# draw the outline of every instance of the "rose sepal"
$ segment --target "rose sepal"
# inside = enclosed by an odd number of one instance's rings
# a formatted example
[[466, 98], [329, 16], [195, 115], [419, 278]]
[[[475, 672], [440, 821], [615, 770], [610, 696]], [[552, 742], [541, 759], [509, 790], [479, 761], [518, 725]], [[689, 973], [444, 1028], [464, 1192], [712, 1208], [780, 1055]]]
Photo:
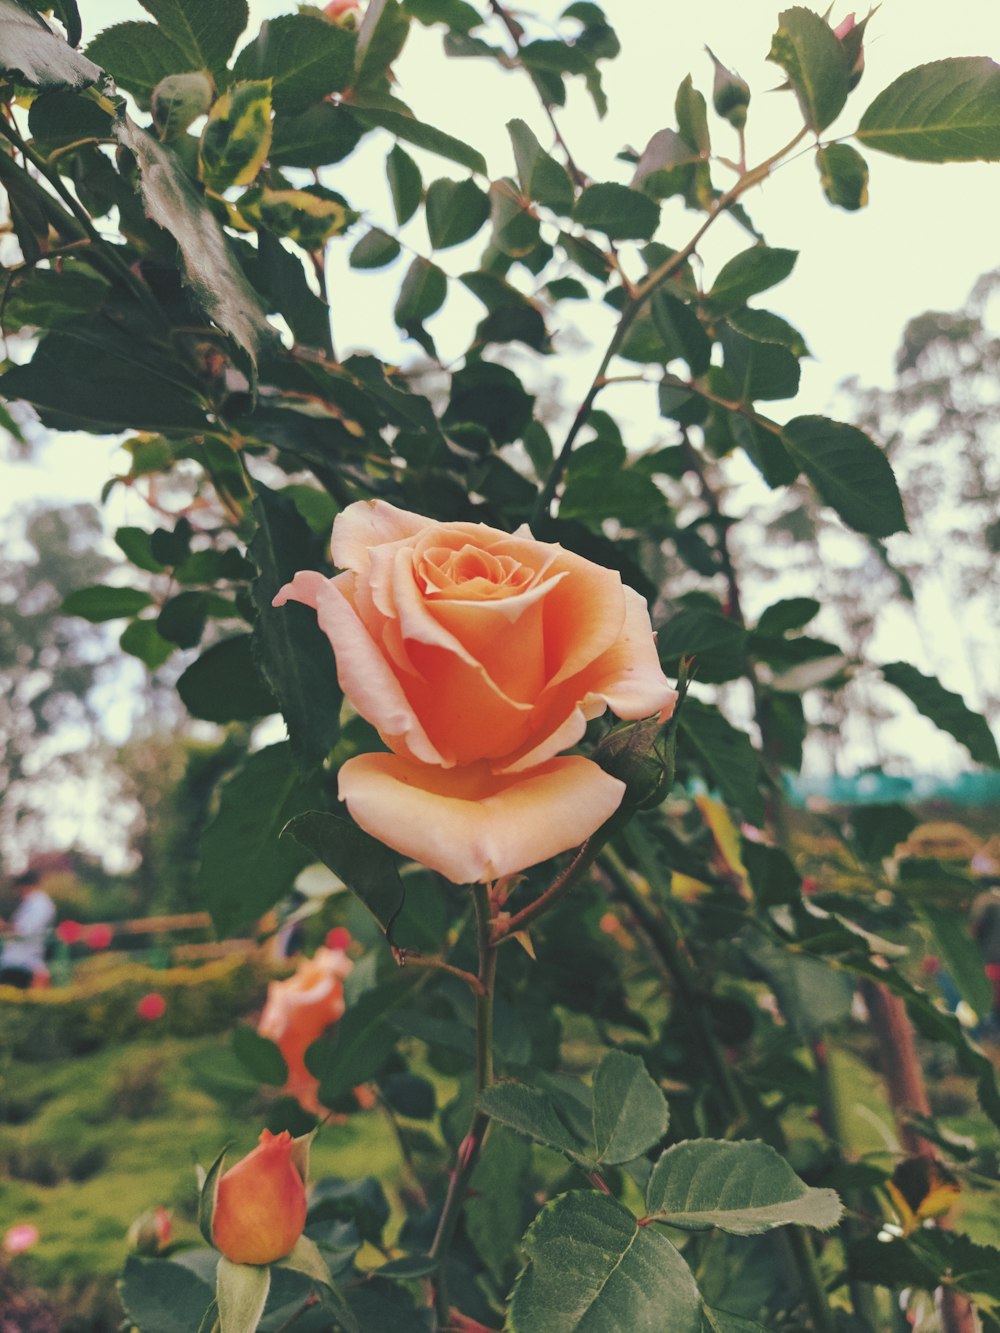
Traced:
[[255, 1333], [266, 1303], [270, 1285], [270, 1266], [264, 1265], [237, 1264], [220, 1255], [216, 1278], [216, 1299], [220, 1333]]
[[[360, 1333], [360, 1329], [351, 1310], [333, 1279], [325, 1259], [316, 1243], [303, 1234], [298, 1240], [289, 1254], [276, 1262], [276, 1266], [287, 1268], [300, 1273], [326, 1288], [330, 1294], [328, 1298], [336, 1310], [338, 1321], [348, 1333]], [[312, 1134], [304, 1137], [311, 1138]]]
[[308, 1185], [309, 1175], [309, 1166], [311, 1145], [317, 1131], [313, 1129], [307, 1133], [292, 1140], [293, 1145], [290, 1155], [290, 1160], [301, 1177], [304, 1184]]
[[199, 1179], [198, 1225], [202, 1235], [209, 1245], [214, 1246], [212, 1227], [218, 1195], [218, 1189], [226, 1154], [232, 1144], [226, 1143], [206, 1173], [199, 1165], [196, 1169]]

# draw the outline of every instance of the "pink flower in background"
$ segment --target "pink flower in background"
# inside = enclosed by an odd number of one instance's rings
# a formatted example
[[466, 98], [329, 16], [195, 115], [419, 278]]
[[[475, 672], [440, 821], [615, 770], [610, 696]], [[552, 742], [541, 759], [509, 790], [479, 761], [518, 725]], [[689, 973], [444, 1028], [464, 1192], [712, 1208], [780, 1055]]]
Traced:
[[164, 998], [159, 992], [151, 992], [141, 998], [136, 1005], [136, 1013], [145, 1020], [152, 1021], [160, 1019], [166, 1011], [167, 1006]]
[[258, 1033], [274, 1042], [279, 1048], [288, 1068], [288, 1076], [283, 1091], [298, 1100], [304, 1110], [318, 1115], [321, 1109], [318, 1097], [319, 1081], [305, 1065], [305, 1052], [326, 1030], [338, 1021], [344, 1012], [343, 981], [351, 972], [353, 965], [342, 949], [321, 948], [312, 959], [303, 959], [291, 977], [269, 983], [265, 1005], [258, 1024]]
[[331, 929], [327, 934], [325, 940], [325, 944], [328, 949], [335, 950], [346, 951], [352, 942], [352, 938], [349, 931], [344, 927], [339, 926]]
[[92, 950], [97, 951], [108, 948], [112, 941], [114, 933], [113, 929], [110, 925], [101, 923], [92, 925], [85, 930], [83, 936], [84, 943]]
[[2, 1246], [4, 1252], [11, 1255], [23, 1252], [33, 1247], [40, 1238], [40, 1233], [34, 1225], [24, 1223], [15, 1225], [9, 1228], [4, 1236]]
[[323, 12], [329, 18], [336, 21], [345, 15], [360, 10], [359, 0], [330, 0], [325, 6]]
[[84, 933], [84, 927], [78, 922], [68, 918], [57, 925], [54, 932], [56, 936], [63, 944], [70, 946], [80, 941]]

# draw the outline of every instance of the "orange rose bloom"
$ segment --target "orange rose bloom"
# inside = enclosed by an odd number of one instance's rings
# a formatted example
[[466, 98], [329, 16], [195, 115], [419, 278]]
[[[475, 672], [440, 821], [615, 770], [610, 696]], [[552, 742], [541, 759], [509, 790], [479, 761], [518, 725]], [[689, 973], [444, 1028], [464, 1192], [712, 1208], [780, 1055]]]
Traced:
[[676, 695], [660, 669], [645, 601], [618, 576], [560, 547], [535, 540], [524, 526], [513, 536], [481, 524], [439, 522], [397, 509], [383, 500], [351, 504], [334, 520], [333, 562], [345, 572], [329, 580], [317, 571], [302, 571], [275, 597], [275, 606], [292, 599], [312, 606], [336, 653], [339, 681], [347, 699], [377, 730], [391, 752], [355, 756], [340, 771], [340, 792], [357, 824], [390, 846], [459, 883], [492, 880], [528, 867], [584, 841], [619, 807], [625, 785], [582, 756], [556, 757], [582, 739], [588, 721], [610, 708], [628, 720], [672, 711]]
[[312, 959], [303, 959], [294, 974], [287, 979], [269, 983], [266, 1001], [258, 1025], [258, 1033], [276, 1043], [288, 1065], [288, 1078], [283, 1091], [297, 1099], [302, 1107], [311, 1114], [319, 1114], [322, 1110], [317, 1096], [319, 1081], [305, 1068], [305, 1053], [309, 1046], [344, 1013], [343, 980], [354, 966], [343, 950], [320, 948]]
[[307, 1208], [305, 1184], [292, 1158], [293, 1139], [287, 1130], [276, 1136], [263, 1129], [258, 1146], [220, 1177], [212, 1223], [212, 1240], [218, 1250], [234, 1263], [262, 1265], [278, 1260], [289, 1253], [301, 1235], [305, 1225]]

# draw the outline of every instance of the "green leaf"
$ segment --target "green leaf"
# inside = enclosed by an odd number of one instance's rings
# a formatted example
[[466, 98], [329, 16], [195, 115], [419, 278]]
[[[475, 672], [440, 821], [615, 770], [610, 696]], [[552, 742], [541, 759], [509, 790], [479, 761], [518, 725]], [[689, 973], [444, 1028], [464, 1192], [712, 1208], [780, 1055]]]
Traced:
[[691, 306], [661, 288], [653, 294], [650, 304], [652, 316], [655, 326], [667, 349], [669, 359], [679, 356], [687, 362], [692, 377], [696, 378], [705, 373], [711, 362], [712, 342]]
[[317, 1244], [306, 1235], [301, 1235], [287, 1256], [277, 1262], [279, 1266], [303, 1274], [325, 1289], [327, 1300], [332, 1303], [335, 1309], [339, 1326], [346, 1333], [361, 1333], [359, 1324], [332, 1277], [326, 1260]]
[[4, 327], [9, 331], [27, 326], [46, 330], [78, 319], [83, 315], [94, 315], [109, 292], [109, 284], [83, 270], [68, 267], [59, 272], [50, 269], [34, 268], [20, 271], [11, 279], [3, 312]]
[[763, 1326], [750, 1319], [724, 1311], [706, 1306], [704, 1312], [706, 1325], [705, 1333], [769, 1333]]
[[458, 182], [447, 179], [440, 179], [431, 183], [426, 193], [425, 214], [432, 249], [444, 249], [468, 240], [478, 232], [490, 216], [490, 202], [486, 193], [471, 179]]
[[711, 143], [707, 117], [707, 108], [705, 98], [701, 92], [694, 88], [692, 77], [689, 73], [680, 85], [675, 100], [675, 112], [681, 137], [694, 148], [700, 157], [707, 158], [711, 151]]
[[323, 101], [307, 108], [297, 115], [280, 114], [274, 123], [272, 141], [269, 159], [273, 166], [294, 166], [314, 169], [341, 161], [353, 151], [363, 136], [363, 129], [346, 107]]
[[211, 607], [208, 595], [197, 591], [184, 591], [167, 600], [162, 607], [156, 623], [159, 634], [166, 640], [181, 648], [192, 648], [200, 643]]
[[811, 480], [822, 500], [837, 512], [846, 525], [869, 536], [884, 537], [907, 528], [896, 480], [886, 456], [864, 432], [853, 426], [820, 416], [795, 417], [783, 427], [782, 440], [794, 459]]
[[401, 227], [412, 217], [419, 205], [423, 196], [423, 188], [421, 174], [418, 166], [398, 143], [390, 151], [386, 160], [386, 173], [397, 221]]
[[213, 1298], [212, 1288], [188, 1266], [168, 1260], [129, 1255], [118, 1283], [119, 1296], [130, 1322], [147, 1333], [190, 1333], [199, 1328]]
[[252, 656], [250, 634], [242, 634], [225, 639], [209, 648], [183, 672], [177, 682], [177, 688], [183, 702], [193, 716], [218, 723], [253, 720], [276, 712], [279, 704], [260, 675]]
[[319, 184], [299, 189], [273, 189], [256, 184], [238, 199], [237, 208], [244, 219], [258, 227], [264, 227], [282, 237], [292, 240], [309, 253], [319, 251], [332, 236], [343, 234], [357, 219], [358, 215], [350, 209], [344, 197]]
[[346, 90], [353, 78], [356, 38], [354, 34], [326, 19], [319, 12], [305, 9], [296, 14], [286, 14], [264, 22], [257, 38], [240, 52], [232, 71], [237, 80], [271, 80], [273, 104], [277, 113], [301, 112], [312, 103], [318, 103], [331, 93]]
[[788, 856], [779, 848], [742, 838], [741, 843], [741, 857], [758, 903], [765, 908], [784, 903], [796, 902], [800, 898], [802, 877]]
[[11, 400], [22, 399], [34, 405], [43, 423], [59, 430], [88, 430], [95, 434], [111, 434], [130, 427], [142, 430], [196, 431], [206, 429], [206, 414], [198, 402], [196, 386], [183, 387], [183, 372], [176, 362], [168, 362], [153, 348], [143, 347], [123, 331], [93, 320], [71, 322], [41, 339], [30, 362], [9, 368], [0, 378], [0, 394]]
[[424, 25], [429, 26], [439, 22], [446, 24], [450, 31], [466, 34], [483, 22], [482, 16], [476, 8], [464, 0], [404, 0], [404, 6], [411, 15]]
[[324, 760], [338, 740], [341, 697], [333, 651], [311, 608], [293, 602], [277, 608], [271, 604], [277, 592], [301, 570], [326, 570], [326, 562], [322, 543], [317, 539], [291, 499], [256, 482], [252, 510], [259, 526], [248, 550], [258, 572], [251, 589], [257, 614], [252, 643], [264, 677], [279, 702], [296, 759], [305, 769]]
[[821, 606], [817, 600], [807, 597], [797, 597], [782, 600], [766, 608], [760, 615], [757, 626], [757, 633], [767, 636], [780, 636], [792, 630], [801, 629], [819, 613]]
[[223, 70], [248, 20], [247, 0], [215, 0], [207, 6], [202, 0], [140, 0], [144, 8], [156, 19], [160, 29], [176, 46], [191, 69], [206, 68], [216, 72]]
[[400, 1034], [387, 1020], [409, 995], [414, 976], [396, 976], [388, 982], [367, 991], [355, 999], [333, 1029], [332, 1040], [326, 1037], [311, 1046], [306, 1054], [306, 1067], [320, 1080], [319, 1099], [324, 1105], [332, 1105], [352, 1088], [376, 1078], [395, 1049]]
[[232, 85], [213, 105], [201, 137], [199, 155], [199, 177], [210, 191], [220, 194], [232, 186], [246, 186], [255, 180], [268, 155], [272, 138], [270, 85], [268, 81], [247, 81]]
[[407, 142], [455, 162], [484, 176], [488, 173], [486, 163], [481, 153], [463, 141], [417, 119], [410, 112], [365, 103], [369, 100], [360, 97], [350, 103], [352, 110], [363, 125], [381, 127]]
[[492, 183], [489, 190], [493, 246], [503, 255], [509, 258], [522, 258], [532, 253], [539, 243], [540, 231], [539, 222], [528, 202], [507, 179]]
[[767, 310], [743, 307], [737, 310], [728, 312], [726, 318], [728, 324], [749, 339], [760, 342], [777, 344], [788, 349], [795, 357], [799, 358], [810, 355], [809, 350], [801, 333], [781, 317]]
[[789, 276], [797, 259], [797, 251], [756, 245], [739, 253], [724, 264], [706, 298], [714, 310], [721, 313], [743, 306], [750, 296], [773, 287]]
[[447, 281], [442, 269], [421, 256], [417, 256], [411, 263], [403, 280], [393, 313], [396, 324], [407, 331], [421, 324], [441, 308], [447, 296]]
[[1000, 66], [987, 57], [957, 57], [928, 63], [904, 73], [877, 96], [862, 116], [856, 136], [865, 146], [908, 159], [928, 162], [1000, 160]]
[[181, 136], [196, 119], [209, 111], [214, 93], [214, 87], [211, 77], [203, 72], [197, 71], [188, 73], [172, 74], [160, 81], [153, 90], [150, 101], [151, 113], [161, 139], [167, 141]]
[[255, 1029], [246, 1024], [240, 1023], [233, 1029], [232, 1044], [235, 1054], [257, 1083], [282, 1086], [288, 1080], [288, 1067], [284, 1057], [275, 1042], [257, 1033]]
[[476, 1251], [497, 1283], [505, 1289], [508, 1284], [512, 1260], [524, 1228], [523, 1193], [527, 1186], [532, 1154], [531, 1144], [520, 1136], [496, 1122], [492, 1127], [470, 1181], [469, 1195], [464, 1210], [465, 1227]]
[[354, 87], [361, 88], [378, 83], [384, 79], [392, 63], [402, 51], [409, 31], [409, 17], [397, 0], [377, 0], [366, 7], [358, 32]]
[[656, 230], [660, 219], [660, 209], [654, 201], [638, 191], [617, 183], [607, 182], [588, 186], [579, 196], [573, 210], [574, 220], [581, 226], [602, 232], [612, 240], [642, 239], [647, 241]]
[[269, 295], [271, 307], [284, 317], [297, 341], [315, 348], [325, 348], [329, 333], [330, 317], [329, 306], [310, 288], [301, 260], [287, 248], [280, 238], [263, 226], [258, 231], [258, 269], [254, 281], [259, 288]]
[[781, 13], [768, 58], [784, 69], [799, 101], [807, 126], [817, 133], [826, 128], [837, 116], [845, 104], [850, 86], [850, 63], [841, 43], [827, 22], [812, 10], [797, 6]]
[[159, 633], [154, 620], [134, 620], [124, 629], [119, 639], [119, 644], [123, 651], [142, 660], [150, 670], [155, 670], [166, 662], [175, 650], [175, 645], [164, 639]]
[[547, 1092], [515, 1082], [500, 1082], [482, 1091], [477, 1104], [492, 1119], [526, 1137], [562, 1152], [574, 1160], [586, 1160], [581, 1141], [561, 1118], [555, 1102]]
[[887, 682], [905, 694], [919, 712], [966, 747], [975, 762], [992, 767], [1000, 767], [1000, 755], [989, 725], [983, 717], [969, 709], [960, 695], [946, 689], [936, 677], [925, 675], [908, 663], [896, 662], [883, 665], [880, 669]]
[[218, 1305], [220, 1333], [255, 1333], [265, 1306], [270, 1285], [270, 1267], [235, 1263], [220, 1255], [217, 1270], [216, 1298]]
[[876, 864], [891, 855], [895, 847], [906, 839], [918, 823], [913, 813], [901, 804], [879, 804], [860, 807], [852, 811], [849, 823], [853, 840], [864, 859]]
[[197, 883], [198, 898], [206, 904], [221, 935], [255, 921], [289, 891], [297, 874], [312, 859], [304, 849], [293, 842], [279, 839], [280, 830], [299, 812], [319, 804], [322, 796], [315, 781], [304, 781], [293, 765], [289, 745], [281, 743], [250, 754], [243, 767], [222, 788], [218, 812], [202, 839], [202, 861]]
[[53, 33], [38, 15], [23, 8], [13, 0], [0, 0], [0, 71], [17, 82], [41, 89], [66, 88], [79, 88], [100, 82], [101, 68], [72, 47], [62, 38]]
[[949, 909], [926, 906], [919, 909], [919, 915], [929, 928], [933, 951], [939, 955], [948, 974], [954, 981], [962, 997], [981, 1018], [988, 1016], [993, 1008], [993, 984], [984, 969], [982, 951], [970, 935], [968, 925], [962, 914]]
[[701, 1299], [692, 1274], [679, 1253], [662, 1234], [648, 1227], [639, 1228], [632, 1214], [611, 1196], [578, 1191], [557, 1197], [540, 1212], [523, 1239], [526, 1265], [512, 1291], [506, 1329], [512, 1333], [620, 1333], [624, 1330], [668, 1330], [672, 1333], [702, 1333]]
[[94, 624], [135, 615], [152, 603], [152, 597], [144, 591], [125, 587], [97, 586], [72, 591], [64, 600], [62, 610], [65, 614], [81, 616]]
[[695, 186], [697, 169], [704, 170], [705, 165], [697, 150], [672, 128], [665, 128], [653, 134], [638, 160], [631, 185], [652, 198], [662, 200], [680, 194], [688, 198]]
[[276, 337], [265, 317], [257, 297], [235, 259], [219, 225], [192, 184], [178, 158], [125, 116], [116, 126], [116, 137], [136, 158], [139, 167], [141, 192], [147, 215], [176, 239], [182, 257], [185, 276], [205, 314], [235, 341], [255, 366], [258, 350]]
[[52, 149], [88, 138], [111, 138], [112, 116], [87, 94], [64, 90], [58, 90], [40, 94], [34, 98], [28, 113], [28, 126], [35, 148], [48, 154]]
[[482, 427], [499, 446], [520, 438], [532, 420], [534, 401], [514, 372], [504, 366], [489, 362], [469, 362], [452, 376], [450, 401], [442, 419], [446, 428], [469, 423]]
[[606, 1055], [595, 1073], [593, 1083], [593, 1124], [598, 1162], [608, 1165], [631, 1161], [658, 1143], [668, 1130], [669, 1115], [666, 1101], [659, 1087], [650, 1076], [641, 1058], [613, 1050]]
[[751, 403], [756, 400], [773, 400], [794, 397], [799, 389], [800, 371], [798, 359], [785, 347], [777, 343], [754, 340], [747, 337], [723, 321], [717, 332], [723, 349], [725, 372], [732, 384], [735, 397], [742, 403]]
[[690, 746], [701, 760], [728, 803], [740, 809], [749, 822], [758, 825], [763, 822], [765, 811], [760, 785], [763, 776], [758, 755], [751, 743], [749, 736], [733, 727], [716, 708], [688, 696], [679, 715], [679, 726], [683, 739], [682, 743]]
[[732, 1234], [750, 1236], [789, 1224], [829, 1229], [838, 1223], [844, 1209], [835, 1191], [808, 1187], [774, 1149], [759, 1141], [690, 1140], [672, 1146], [658, 1159], [648, 1182], [646, 1202], [648, 1213], [655, 1220], [693, 1231], [716, 1227]]
[[738, 679], [746, 670], [746, 632], [740, 624], [720, 613], [696, 607], [679, 609], [660, 630], [658, 636], [658, 653], [666, 668], [675, 673], [681, 656], [694, 657], [698, 680], [715, 683]]
[[142, 110], [148, 109], [155, 89], [165, 80], [175, 75], [185, 63], [178, 49], [155, 24], [144, 21], [128, 21], [106, 28], [87, 45], [87, 55], [112, 76], [117, 86], [133, 94]]
[[396, 238], [373, 226], [354, 246], [349, 257], [349, 266], [356, 269], [375, 269], [384, 267], [393, 262], [400, 255], [401, 247]]
[[559, 162], [544, 150], [531, 129], [523, 120], [515, 119], [507, 122], [507, 129], [512, 142], [518, 176], [522, 191], [528, 197], [565, 216], [572, 212], [574, 200], [573, 183], [565, 169]]
[[864, 158], [851, 145], [833, 144], [817, 147], [816, 160], [823, 191], [830, 203], [849, 211], [856, 211], [868, 204], [868, 168]]
[[394, 858], [386, 846], [345, 819], [317, 811], [308, 811], [291, 820], [281, 833], [307, 848], [342, 880], [346, 886], [362, 903], [383, 931], [387, 931], [402, 908], [405, 892]]

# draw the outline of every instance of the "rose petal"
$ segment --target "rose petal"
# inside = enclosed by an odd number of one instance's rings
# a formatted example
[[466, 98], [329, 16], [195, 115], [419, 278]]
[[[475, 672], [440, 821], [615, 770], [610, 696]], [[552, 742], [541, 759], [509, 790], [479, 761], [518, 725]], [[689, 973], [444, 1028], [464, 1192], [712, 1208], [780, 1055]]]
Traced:
[[572, 756], [555, 759], [519, 777], [496, 776], [480, 765], [446, 771], [385, 754], [367, 754], [350, 759], [341, 769], [339, 791], [355, 821], [364, 829], [404, 855], [431, 867], [455, 883], [484, 882], [524, 869], [579, 844], [596, 831], [619, 806], [626, 788], [588, 759]]
[[329, 580], [320, 572], [313, 570], [306, 570], [296, 573], [290, 583], [285, 584], [272, 599], [273, 607], [282, 607], [288, 600], [296, 601], [315, 609], [317, 605], [320, 592]]
[[322, 587], [300, 574], [279, 592], [279, 597], [295, 600], [316, 599], [305, 603], [315, 607], [319, 624], [334, 648], [340, 685], [355, 710], [375, 727], [386, 744], [427, 763], [442, 764], [447, 762], [433, 745], [415, 714], [396, 676], [349, 600], [355, 575], [346, 573], [322, 581]]
[[382, 500], [355, 502], [339, 513], [334, 520], [331, 542], [331, 552], [334, 563], [338, 568], [363, 572], [368, 569], [370, 548], [412, 537], [426, 527], [438, 527], [437, 521], [404, 511]]
[[558, 556], [549, 569], [550, 574], [565, 572], [569, 574], [545, 601], [545, 629], [548, 685], [553, 688], [576, 675], [614, 645], [623, 627], [626, 611], [621, 579], [618, 573], [598, 566], [558, 547]]
[[[556, 691], [542, 697], [530, 725], [533, 736], [543, 735], [544, 739], [535, 741], [530, 748], [508, 761], [498, 771], [508, 774], [525, 771], [578, 743], [583, 737], [587, 722], [603, 713], [608, 706], [622, 720], [634, 720], [660, 713], [663, 722], [672, 714], [677, 694], [664, 675], [656, 653], [655, 641], [645, 600], [633, 589], [625, 587], [625, 623], [615, 644], [576, 678], [565, 683]], [[553, 720], [547, 728], [538, 722], [547, 708]]]

